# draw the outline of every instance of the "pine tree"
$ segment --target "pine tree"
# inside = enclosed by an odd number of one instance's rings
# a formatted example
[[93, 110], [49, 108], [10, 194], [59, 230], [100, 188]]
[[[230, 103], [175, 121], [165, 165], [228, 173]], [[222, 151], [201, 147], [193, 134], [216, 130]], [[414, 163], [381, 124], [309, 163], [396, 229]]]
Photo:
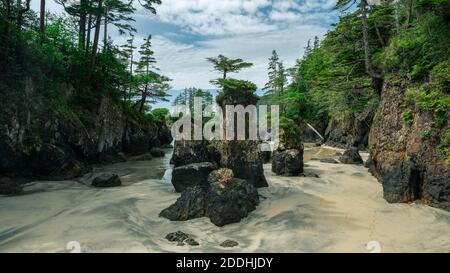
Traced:
[[268, 74], [268, 81], [263, 89], [265, 92], [266, 90], [265, 95], [275, 95], [277, 92], [277, 81], [278, 69], [279, 57], [276, 51], [277, 50], [272, 50], [272, 55], [269, 59]]
[[[239, 58], [237, 59], [231, 59], [222, 55], [218, 55], [217, 57], [210, 57], [206, 59], [214, 65], [214, 69], [220, 72], [222, 72], [223, 76], [222, 79], [226, 79], [228, 73], [236, 73], [240, 71], [245, 68], [247, 68], [253, 66], [253, 64], [248, 62], [246, 62]], [[213, 80], [212, 83], [216, 83], [220, 80]]]
[[139, 105], [139, 111], [142, 112], [144, 111], [144, 106], [148, 103], [154, 103], [158, 101], [168, 101], [167, 98], [168, 96], [167, 92], [170, 88], [169, 83], [170, 79], [151, 70], [159, 70], [155, 67], [156, 61], [154, 57], [154, 53], [151, 49], [151, 36], [148, 36], [144, 41], [139, 50], [140, 58], [137, 64], [135, 80], [137, 88], [141, 95], [141, 99], [138, 101], [137, 105]]

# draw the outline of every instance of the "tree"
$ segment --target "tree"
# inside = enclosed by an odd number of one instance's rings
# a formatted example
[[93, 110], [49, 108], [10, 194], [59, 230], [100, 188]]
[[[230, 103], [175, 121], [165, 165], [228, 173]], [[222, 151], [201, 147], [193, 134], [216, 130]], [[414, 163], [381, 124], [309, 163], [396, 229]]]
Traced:
[[317, 35], [316, 37], [315, 35], [314, 39], [314, 43], [313, 48], [314, 50], [319, 48], [320, 44], [320, 41]]
[[40, 21], [39, 30], [41, 34], [42, 35], [43, 35], [45, 31], [45, 15], [46, 11], [45, 10], [46, 2], [45, 0], [41, 0], [40, 3]]
[[[367, 0], [360, 0], [359, 6], [359, 10], [361, 18], [362, 28], [363, 39], [365, 58], [365, 65], [366, 71], [373, 79], [376, 82], [382, 81], [383, 76], [373, 68], [372, 59], [372, 55], [370, 50], [369, 37], [369, 27], [367, 19], [367, 9], [368, 5]], [[338, 0], [336, 7], [342, 10], [346, 10], [352, 6], [357, 3], [357, 0]]]
[[120, 46], [121, 49], [120, 54], [122, 59], [128, 68], [129, 76], [129, 78], [127, 82], [127, 85], [125, 85], [125, 89], [124, 94], [128, 91], [128, 95], [124, 96], [128, 99], [131, 99], [132, 94], [133, 82], [133, 78], [132, 78], [134, 71], [134, 65], [137, 64], [134, 60], [134, 52], [137, 47], [134, 44], [134, 35], [131, 35], [129, 39], [128, 38], [126, 44]]
[[[268, 74], [268, 81], [263, 89], [266, 90], [266, 95], [275, 95], [277, 92], [277, 81], [278, 69], [279, 57], [276, 51], [277, 50], [272, 50], [272, 55], [269, 59]], [[308, 44], [309, 46], [309, 41]]]
[[141, 77], [143, 86], [141, 89], [141, 99], [139, 109], [141, 113], [147, 100], [147, 96], [149, 95], [149, 86], [152, 80], [163, 80], [155, 75], [151, 75], [150, 69], [153, 68], [156, 61], [154, 57], [154, 53], [151, 49], [151, 37], [150, 35], [146, 38], [144, 38], [144, 41], [139, 50], [140, 58], [139, 62], [137, 64], [137, 72]]
[[[214, 65], [214, 69], [218, 71], [223, 73], [223, 75], [222, 79], [226, 79], [228, 73], [236, 73], [240, 71], [245, 68], [247, 68], [253, 66], [253, 64], [248, 62], [246, 62], [239, 58], [237, 59], [231, 59], [226, 57], [222, 55], [218, 55], [217, 57], [210, 57], [206, 59]], [[217, 79], [216, 81], [213, 82], [217, 82]]]

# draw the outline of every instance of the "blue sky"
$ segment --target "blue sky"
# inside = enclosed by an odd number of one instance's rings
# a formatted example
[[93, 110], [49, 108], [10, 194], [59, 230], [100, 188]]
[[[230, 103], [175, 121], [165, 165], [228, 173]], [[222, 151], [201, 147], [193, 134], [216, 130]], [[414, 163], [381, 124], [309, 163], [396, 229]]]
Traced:
[[[153, 38], [153, 46], [160, 70], [165, 75], [171, 78], [173, 89], [178, 90], [192, 86], [207, 89], [215, 88], [208, 81], [219, 76], [213, 70], [205, 58], [222, 54], [230, 57], [241, 58], [254, 63], [253, 67], [238, 74], [229, 76], [254, 81], [261, 89], [267, 80], [267, 70], [268, 60], [273, 49], [277, 50], [286, 67], [294, 65], [296, 59], [302, 56], [308, 39], [313, 39], [315, 35], [322, 37], [333, 23], [337, 21], [338, 14], [333, 8], [337, 0], [219, 0], [162, 0], [163, 4], [156, 7], [158, 15], [154, 15], [140, 8], [135, 16], [135, 25], [138, 31], [135, 41], [139, 42], [150, 33]], [[110, 35], [117, 44], [124, 44], [127, 37], [118, 35], [117, 31], [111, 30]], [[61, 7], [51, 0], [47, 4], [48, 9], [55, 12], [61, 12]], [[32, 7], [38, 11], [39, 1], [32, 1]]]

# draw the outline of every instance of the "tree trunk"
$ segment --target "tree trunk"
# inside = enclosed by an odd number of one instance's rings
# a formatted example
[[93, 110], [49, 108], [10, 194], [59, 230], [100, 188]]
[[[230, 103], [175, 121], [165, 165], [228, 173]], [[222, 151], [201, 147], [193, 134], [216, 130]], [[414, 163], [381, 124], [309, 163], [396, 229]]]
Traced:
[[365, 57], [365, 64], [366, 72], [373, 78], [378, 80], [382, 79], [382, 75], [378, 73], [373, 69], [372, 64], [372, 58], [370, 50], [369, 39], [369, 28], [368, 26], [366, 10], [367, 2], [366, 0], [362, 0], [360, 9], [361, 13], [363, 34], [363, 38]]
[[93, 46], [92, 51], [92, 57], [91, 70], [94, 70], [96, 65], [97, 57], [97, 53], [100, 35], [101, 19], [102, 16], [101, 12], [102, 8], [103, 0], [100, 0], [98, 6], [99, 14], [96, 15], [96, 22], [95, 29]]
[[408, 3], [408, 10], [407, 23], [408, 28], [412, 20], [413, 6], [413, 0], [409, 0]]
[[105, 53], [107, 51], [108, 41], [108, 9], [106, 6], [106, 9], [104, 21], [104, 47], [103, 49]]
[[84, 50], [85, 49], [86, 33], [86, 20], [87, 16], [86, 12], [87, 4], [87, 0], [80, 0], [80, 5], [81, 9], [80, 13], [79, 30], [79, 46], [81, 50]]
[[87, 56], [89, 52], [89, 48], [91, 39], [91, 35], [92, 21], [92, 15], [89, 14], [88, 18], [87, 29], [86, 41], [85, 50], [85, 56]]
[[18, 1], [19, 11], [18, 9], [17, 22], [17, 29], [20, 31], [22, 27], [23, 23], [23, 18], [24, 14], [30, 10], [30, 4], [31, 0], [26, 0], [26, 4], [25, 8], [22, 8], [21, 1]]

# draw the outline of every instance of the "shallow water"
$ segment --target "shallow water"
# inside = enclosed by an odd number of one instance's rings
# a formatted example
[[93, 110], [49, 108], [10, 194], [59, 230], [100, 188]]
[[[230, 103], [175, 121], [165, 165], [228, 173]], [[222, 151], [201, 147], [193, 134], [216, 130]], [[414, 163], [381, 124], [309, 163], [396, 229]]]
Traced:
[[[74, 241], [80, 244], [81, 252], [282, 252], [369, 252], [368, 243], [376, 241], [382, 252], [450, 252], [450, 213], [419, 204], [388, 204], [382, 197], [382, 186], [361, 166], [328, 164], [315, 161], [307, 161], [307, 170], [318, 174], [321, 178], [285, 177], [272, 176], [269, 165], [264, 166], [270, 187], [259, 190], [262, 204], [242, 222], [220, 228], [212, 225], [206, 217], [185, 222], [174, 222], [158, 217], [159, 212], [174, 202], [179, 195], [174, 192], [170, 180], [169, 153], [165, 158], [149, 161], [120, 163], [96, 169], [95, 173], [112, 171], [119, 174], [124, 183], [123, 187], [104, 189], [93, 188], [86, 185], [88, 177], [78, 181], [46, 182], [32, 183], [26, 186], [26, 194], [12, 197], [0, 197], [0, 252], [70, 252]], [[177, 246], [163, 238], [166, 234], [179, 230], [192, 234], [201, 245], [197, 247]], [[312, 148], [305, 151], [305, 158], [333, 156], [341, 150]], [[239, 246], [231, 249], [222, 248], [218, 244], [227, 239], [239, 241]]]

